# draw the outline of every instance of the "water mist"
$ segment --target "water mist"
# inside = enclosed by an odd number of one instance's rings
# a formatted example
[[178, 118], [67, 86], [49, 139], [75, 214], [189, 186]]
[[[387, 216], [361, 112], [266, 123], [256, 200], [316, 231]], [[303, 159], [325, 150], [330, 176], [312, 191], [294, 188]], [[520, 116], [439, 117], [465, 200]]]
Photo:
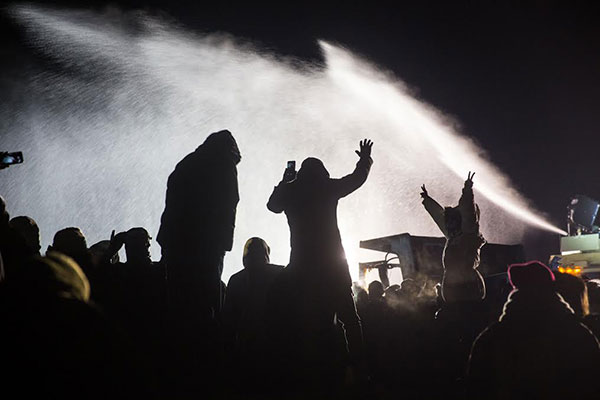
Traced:
[[[25, 29], [31, 45], [56, 63], [52, 69], [37, 68], [29, 78], [14, 83], [16, 90], [0, 98], [4, 149], [24, 151], [26, 162], [2, 172], [2, 189], [12, 215], [31, 215], [41, 226], [44, 245], [49, 244], [55, 231], [66, 226], [80, 226], [91, 243], [108, 238], [112, 229], [121, 230], [143, 225], [155, 236], [164, 204], [167, 177], [179, 160], [194, 149], [212, 132], [227, 128], [236, 136], [243, 158], [239, 168], [240, 196], [234, 250], [226, 258], [224, 280], [241, 267], [241, 249], [247, 237], [262, 236], [271, 246], [273, 263], [286, 264], [289, 256], [289, 235], [285, 217], [268, 212], [265, 205], [274, 185], [280, 180], [288, 159], [300, 162], [309, 155], [321, 158], [334, 178], [351, 172], [357, 159], [354, 151], [362, 137], [374, 140], [372, 173], [365, 186], [339, 203], [340, 228], [353, 275], [357, 276], [357, 260], [383, 257], [358, 250], [358, 240], [404, 232], [440, 236], [439, 231], [420, 204], [420, 184], [426, 184], [430, 194], [442, 204], [456, 205], [467, 171], [475, 171], [476, 198], [482, 210], [482, 231], [490, 242], [517, 243], [528, 225], [559, 233], [564, 233], [544, 220], [512, 186], [508, 178], [489, 162], [483, 150], [458, 132], [454, 122], [413, 96], [400, 81], [339, 46], [319, 41], [325, 65], [292, 63], [225, 35], [197, 35], [146, 16], [45, 9], [22, 5], [9, 10]], [[153, 243], [153, 255], [158, 258], [161, 250]]]

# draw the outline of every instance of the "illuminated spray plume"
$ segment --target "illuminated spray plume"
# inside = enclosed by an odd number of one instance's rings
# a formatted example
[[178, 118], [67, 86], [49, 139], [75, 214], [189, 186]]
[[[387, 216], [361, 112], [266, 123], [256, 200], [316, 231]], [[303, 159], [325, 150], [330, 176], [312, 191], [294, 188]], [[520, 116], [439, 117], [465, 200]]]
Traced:
[[[271, 245], [273, 263], [287, 264], [289, 253], [289, 235], [285, 217], [268, 212], [265, 206], [273, 187], [281, 178], [287, 160], [301, 161], [310, 155], [321, 158], [334, 178], [353, 171], [359, 139], [366, 138], [374, 140], [374, 164], [370, 178], [362, 188], [339, 203], [339, 223], [352, 273], [356, 278], [358, 259], [376, 259], [384, 256], [359, 252], [358, 240], [404, 232], [420, 235], [440, 235], [419, 201], [420, 185], [426, 184], [431, 195], [444, 204], [456, 205], [467, 171], [476, 171], [475, 189], [482, 212], [482, 229], [488, 241], [511, 243], [520, 241], [527, 224], [561, 234], [565, 233], [547, 222], [513, 189], [507, 177], [487, 161], [483, 151], [456, 131], [456, 127], [436, 110], [416, 99], [399, 81], [338, 46], [320, 41], [325, 63], [317, 65], [283, 59], [225, 35], [199, 36], [144, 15], [124, 15], [112, 10], [102, 14], [21, 6], [10, 9], [15, 19], [25, 27], [30, 44], [53, 61], [52, 68], [29, 66], [28, 77], [13, 80], [14, 89], [0, 98], [1, 127], [4, 133], [3, 147], [24, 151], [26, 163], [2, 172], [2, 189], [13, 215], [31, 215], [40, 224], [45, 245], [60, 227], [81, 226], [90, 244], [108, 237], [112, 229], [121, 230], [143, 225], [156, 235], [164, 202], [167, 177], [179, 160], [198, 146], [210, 132], [228, 128], [236, 138], [243, 156], [239, 169], [240, 195], [234, 250], [226, 258], [224, 281], [241, 266], [241, 249], [247, 237], [260, 236]], [[159, 246], [154, 242], [153, 256], [159, 258]]]

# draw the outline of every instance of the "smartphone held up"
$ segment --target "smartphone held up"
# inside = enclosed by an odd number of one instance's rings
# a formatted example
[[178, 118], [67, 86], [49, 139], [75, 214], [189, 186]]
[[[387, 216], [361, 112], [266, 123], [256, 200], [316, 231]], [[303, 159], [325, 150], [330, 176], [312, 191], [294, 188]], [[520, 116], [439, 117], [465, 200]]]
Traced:
[[22, 152], [0, 152], [0, 168], [6, 168], [12, 165], [17, 164], [23, 163], [23, 156]]
[[297, 171], [296, 170], [295, 165], [295, 161], [289, 161], [288, 160], [286, 169], [285, 169], [283, 181], [286, 182], [290, 182], [296, 178]]

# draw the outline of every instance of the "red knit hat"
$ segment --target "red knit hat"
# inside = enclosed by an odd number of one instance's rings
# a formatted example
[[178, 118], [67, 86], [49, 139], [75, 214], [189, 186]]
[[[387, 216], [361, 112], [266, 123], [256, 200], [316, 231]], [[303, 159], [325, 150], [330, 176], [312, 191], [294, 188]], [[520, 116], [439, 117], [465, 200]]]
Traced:
[[517, 264], [513, 264], [508, 267], [508, 277], [512, 287], [520, 290], [535, 289], [544, 289], [553, 288], [553, 284], [555, 280], [555, 276], [549, 267], [539, 261], [529, 261], [531, 262]]

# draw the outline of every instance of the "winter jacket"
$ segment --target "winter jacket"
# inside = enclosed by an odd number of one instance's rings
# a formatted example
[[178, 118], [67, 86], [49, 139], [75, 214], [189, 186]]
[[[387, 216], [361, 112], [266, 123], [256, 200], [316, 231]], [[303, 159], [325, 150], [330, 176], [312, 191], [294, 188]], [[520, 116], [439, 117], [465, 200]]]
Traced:
[[274, 188], [267, 205], [269, 210], [276, 213], [285, 212], [290, 227], [291, 245], [290, 266], [298, 266], [307, 273], [317, 275], [326, 281], [339, 283], [347, 287], [351, 287], [351, 280], [337, 223], [337, 206], [339, 200], [358, 189], [367, 179], [372, 162], [371, 157], [359, 159], [352, 173], [339, 179], [330, 179], [326, 171], [327, 177], [320, 179], [305, 179], [299, 178], [290, 182], [282, 182]]
[[526, 290], [515, 290], [511, 293], [498, 322], [491, 325], [479, 335], [473, 345], [469, 361], [468, 374], [469, 399], [527, 399], [596, 398], [587, 396], [593, 394], [594, 378], [600, 367], [600, 348], [596, 338], [587, 327], [580, 323], [569, 306], [560, 295], [550, 289]]
[[461, 216], [460, 233], [452, 235], [447, 230], [444, 214], [445, 210], [432, 197], [425, 196], [422, 203], [442, 232], [447, 239], [443, 252], [443, 259], [444, 275], [442, 285], [442, 295], [446, 301], [467, 301], [481, 299], [485, 296], [485, 288], [481, 277], [476, 270], [480, 262], [480, 249], [486, 243], [479, 230], [479, 209], [474, 200], [472, 186], [465, 184], [457, 208]]
[[221, 131], [210, 135], [204, 143], [178, 163], [168, 180], [165, 208], [161, 218], [161, 224], [157, 239], [164, 252], [188, 252], [194, 249], [201, 249], [218, 253], [231, 250], [233, 241], [237, 205], [239, 198], [236, 166], [241, 158], [234, 139], [228, 131]]

